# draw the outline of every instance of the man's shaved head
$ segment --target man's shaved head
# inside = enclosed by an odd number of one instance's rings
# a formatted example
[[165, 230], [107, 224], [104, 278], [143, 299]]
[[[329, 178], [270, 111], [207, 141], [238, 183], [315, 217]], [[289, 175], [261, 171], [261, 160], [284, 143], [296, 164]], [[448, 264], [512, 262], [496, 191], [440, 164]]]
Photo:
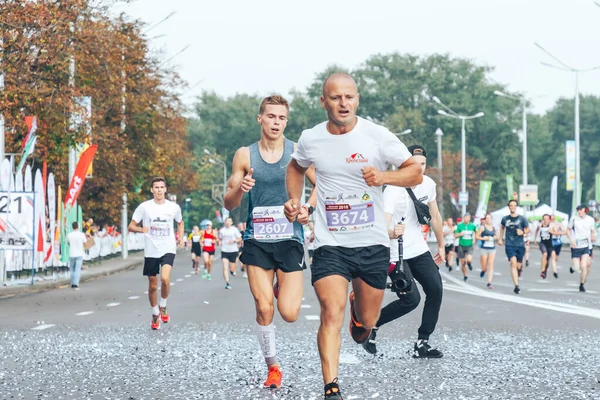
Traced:
[[355, 81], [349, 74], [342, 72], [337, 72], [328, 76], [323, 83], [322, 90], [322, 94], [325, 98], [328, 89], [331, 84], [342, 81], [351, 81], [355, 88], [357, 88], [357, 85]]

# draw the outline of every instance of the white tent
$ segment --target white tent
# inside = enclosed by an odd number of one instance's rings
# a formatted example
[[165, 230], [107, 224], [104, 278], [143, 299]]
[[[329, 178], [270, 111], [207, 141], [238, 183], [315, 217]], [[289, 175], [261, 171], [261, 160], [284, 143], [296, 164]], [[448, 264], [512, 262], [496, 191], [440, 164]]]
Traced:
[[537, 216], [541, 217], [545, 214], [554, 215], [559, 217], [563, 220], [563, 224], [568, 223], [569, 215], [565, 213], [559, 211], [553, 212], [552, 208], [546, 204], [541, 204], [535, 209], [534, 209], [532, 214], [529, 215]]
[[[510, 213], [508, 206], [506, 206], [490, 213], [492, 216], [493, 220], [493, 224], [494, 226], [499, 227], [502, 219], [504, 216], [511, 214]], [[524, 215], [524, 209], [521, 207], [517, 207], [517, 214], [522, 215]]]

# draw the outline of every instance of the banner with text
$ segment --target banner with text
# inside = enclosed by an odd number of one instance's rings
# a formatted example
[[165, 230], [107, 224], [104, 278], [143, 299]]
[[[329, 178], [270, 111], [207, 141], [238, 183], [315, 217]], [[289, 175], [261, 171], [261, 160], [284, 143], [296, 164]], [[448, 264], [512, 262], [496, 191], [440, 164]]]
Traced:
[[566, 143], [566, 191], [573, 191], [575, 184], [575, 168], [576, 164], [575, 141], [573, 140], [567, 140]]
[[0, 249], [27, 250], [33, 250], [34, 242], [34, 193], [0, 192]]

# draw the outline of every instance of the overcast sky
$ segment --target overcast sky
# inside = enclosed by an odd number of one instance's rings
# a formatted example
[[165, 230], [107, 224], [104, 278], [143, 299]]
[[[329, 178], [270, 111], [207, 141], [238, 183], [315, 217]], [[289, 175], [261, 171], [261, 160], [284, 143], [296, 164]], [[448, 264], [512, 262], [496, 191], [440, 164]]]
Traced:
[[[557, 98], [574, 95], [574, 74], [544, 67], [539, 61], [553, 61], [533, 44], [538, 42], [574, 68], [586, 69], [600, 65], [600, 8], [591, 0], [354, 0], [338, 1], [316, 0], [285, 1], [248, 0], [138, 0], [129, 5], [122, 5], [112, 11], [123, 11], [152, 25], [176, 10], [174, 16], [148, 32], [148, 37], [163, 36], [151, 40], [153, 49], [164, 52], [163, 57], [168, 59], [186, 46], [191, 46], [171, 61], [190, 84], [201, 83], [186, 95], [186, 104], [203, 90], [213, 90], [223, 96], [245, 93], [265, 95], [274, 92], [287, 94], [291, 88], [303, 89], [314, 79], [314, 75], [334, 63], [350, 68], [356, 67], [373, 54], [394, 52], [420, 54], [449, 53], [454, 56], [467, 58], [496, 68], [490, 78], [498, 82], [508, 84], [510, 90], [523, 92], [532, 101], [536, 112], [542, 112], [551, 107]], [[600, 95], [600, 70], [581, 74], [580, 89], [582, 93]]]

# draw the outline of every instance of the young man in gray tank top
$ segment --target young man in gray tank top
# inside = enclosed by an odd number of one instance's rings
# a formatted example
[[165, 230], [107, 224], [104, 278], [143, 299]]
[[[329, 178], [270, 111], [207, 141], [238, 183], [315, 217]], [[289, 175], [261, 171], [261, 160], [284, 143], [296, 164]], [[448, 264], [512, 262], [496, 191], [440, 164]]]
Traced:
[[[309, 215], [316, 204], [316, 195], [313, 190], [308, 204], [302, 207], [301, 213], [295, 222], [289, 223], [284, 214], [283, 205], [288, 200], [285, 184], [287, 166], [295, 149], [295, 143], [283, 137], [290, 105], [282, 96], [274, 95], [262, 99], [257, 120], [261, 127], [261, 140], [249, 146], [238, 149], [233, 160], [232, 171], [224, 201], [226, 209], [231, 210], [240, 206], [244, 193], [248, 193], [248, 210], [247, 227], [243, 235], [244, 246], [239, 260], [247, 266], [250, 289], [255, 300], [257, 336], [268, 368], [268, 375], [263, 387], [270, 388], [281, 388], [282, 375], [276, 358], [275, 333], [272, 322], [274, 313], [274, 294], [273, 283], [276, 274], [279, 288], [277, 307], [282, 318], [287, 322], [294, 322], [298, 317], [303, 296], [304, 241], [302, 224], [307, 224]], [[314, 188], [315, 182], [314, 169], [307, 175]]]

